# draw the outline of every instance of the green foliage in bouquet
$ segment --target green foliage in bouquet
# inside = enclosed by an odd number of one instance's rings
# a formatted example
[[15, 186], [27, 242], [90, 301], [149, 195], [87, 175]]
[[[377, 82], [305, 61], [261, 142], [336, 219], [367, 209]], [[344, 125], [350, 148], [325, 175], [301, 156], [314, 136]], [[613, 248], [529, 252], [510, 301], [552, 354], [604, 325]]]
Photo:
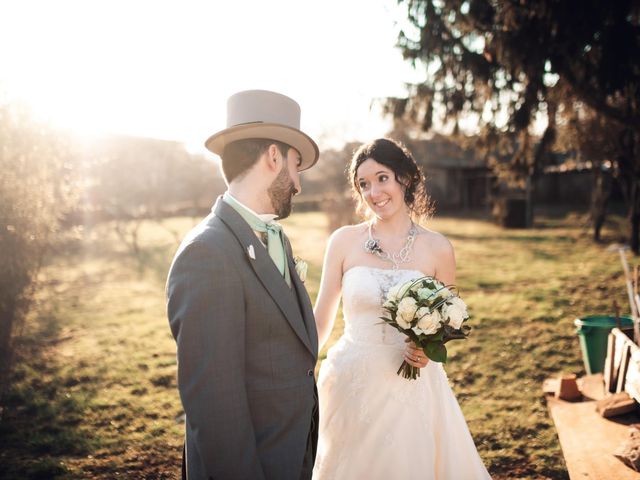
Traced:
[[[383, 309], [389, 314], [379, 318], [409, 337], [425, 354], [430, 360], [443, 363], [447, 361], [447, 350], [445, 344], [451, 340], [467, 338], [471, 328], [463, 323], [469, 318], [466, 304], [460, 299], [454, 286], [447, 286], [433, 277], [427, 276], [393, 286], [389, 291]], [[402, 373], [404, 377], [414, 379], [418, 377], [420, 373], [419, 369], [404, 362], [397, 373]]]

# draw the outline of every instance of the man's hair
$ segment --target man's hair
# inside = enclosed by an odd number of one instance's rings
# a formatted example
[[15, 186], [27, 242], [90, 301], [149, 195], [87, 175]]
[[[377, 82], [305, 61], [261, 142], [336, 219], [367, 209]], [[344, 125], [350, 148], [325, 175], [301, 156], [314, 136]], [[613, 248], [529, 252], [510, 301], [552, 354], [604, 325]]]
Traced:
[[231, 183], [235, 179], [240, 178], [248, 172], [262, 154], [267, 151], [270, 145], [275, 145], [286, 159], [290, 146], [282, 142], [268, 139], [259, 139], [246, 139], [233, 142], [225, 146], [221, 156], [222, 162], [222, 170], [227, 183]]

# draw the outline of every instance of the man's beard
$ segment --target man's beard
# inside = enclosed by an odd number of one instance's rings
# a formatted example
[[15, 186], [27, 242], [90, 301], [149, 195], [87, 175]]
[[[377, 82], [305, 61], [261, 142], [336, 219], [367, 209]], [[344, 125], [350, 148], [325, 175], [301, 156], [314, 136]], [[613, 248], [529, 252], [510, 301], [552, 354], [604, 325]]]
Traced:
[[285, 218], [290, 215], [292, 208], [292, 197], [298, 192], [293, 182], [290, 178], [287, 165], [285, 165], [268, 189], [268, 195], [271, 201], [275, 213], [279, 219]]

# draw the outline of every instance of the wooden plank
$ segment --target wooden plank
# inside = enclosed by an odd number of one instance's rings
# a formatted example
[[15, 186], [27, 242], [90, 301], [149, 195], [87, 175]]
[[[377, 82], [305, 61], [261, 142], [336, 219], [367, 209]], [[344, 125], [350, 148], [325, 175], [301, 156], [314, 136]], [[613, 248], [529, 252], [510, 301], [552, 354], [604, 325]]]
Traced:
[[610, 333], [607, 339], [607, 353], [605, 361], [604, 372], [604, 377], [605, 391], [611, 392], [615, 390], [616, 385], [613, 374], [614, 372], [614, 357], [615, 353], [616, 337], [614, 334]]
[[627, 392], [623, 392], [610, 395], [596, 402], [596, 411], [603, 417], [608, 418], [636, 411], [638, 404], [633, 398], [631, 398]]
[[616, 386], [616, 393], [624, 392], [624, 387], [626, 383], [626, 377], [628, 370], [629, 365], [631, 362], [631, 345], [628, 343], [624, 345], [620, 367], [618, 374], [618, 378]]
[[592, 375], [587, 375], [579, 378], [577, 381], [579, 388], [583, 395], [587, 400], [599, 400], [605, 397], [605, 393], [603, 386], [603, 378], [602, 374], [594, 374]]
[[625, 391], [631, 395], [636, 401], [640, 401], [640, 351], [636, 350], [637, 351], [632, 351], [630, 363], [627, 372], [625, 383]]
[[[636, 401], [640, 401], [640, 349], [636, 344], [631, 341], [626, 342], [630, 347], [631, 351], [631, 355], [625, 378], [624, 390], [632, 396]], [[618, 329], [613, 329], [612, 331], [618, 338], [626, 335]]]
[[555, 377], [557, 378], [548, 378], [543, 381], [543, 393], [545, 394], [549, 394], [554, 395], [558, 388], [559, 384], [559, 378]]
[[595, 401], [569, 402], [557, 399], [552, 396], [547, 396], [547, 404], [556, 428], [569, 474], [570, 479], [591, 480], [636, 480], [640, 479], [640, 474], [625, 465], [612, 454], [621, 444], [629, 438], [628, 425], [640, 422], [640, 417], [636, 414], [630, 414], [609, 419], [602, 418], [595, 410]]
[[[605, 397], [605, 393], [603, 386], [603, 376], [599, 372], [598, 374], [588, 375], [577, 379], [577, 385], [584, 398], [588, 400], [599, 400]], [[559, 387], [560, 381], [560, 376], [550, 377], [543, 381], [542, 388], [544, 394], [555, 395]]]
[[[621, 362], [623, 354], [623, 346], [627, 346], [631, 353], [623, 380], [624, 386], [624, 390], [637, 401], [640, 402], [640, 349], [620, 328], [613, 328], [611, 332], [616, 338], [614, 363]], [[618, 372], [621, 365], [617, 365]]]
[[617, 385], [619, 381], [620, 373], [620, 369], [622, 361], [623, 354], [627, 343], [630, 343], [630, 339], [626, 335], [622, 333], [618, 335], [613, 333], [615, 339], [613, 361], [613, 367], [610, 388], [609, 392], [615, 393]]

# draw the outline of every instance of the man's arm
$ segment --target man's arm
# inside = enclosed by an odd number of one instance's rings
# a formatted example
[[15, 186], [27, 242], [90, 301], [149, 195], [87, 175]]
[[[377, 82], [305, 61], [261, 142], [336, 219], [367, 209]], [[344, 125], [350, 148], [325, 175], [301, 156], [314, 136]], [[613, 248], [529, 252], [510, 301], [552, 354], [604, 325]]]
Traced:
[[177, 344], [178, 360], [178, 386], [187, 421], [195, 435], [196, 448], [205, 465], [208, 476], [224, 479], [263, 479], [264, 475], [257, 454], [255, 435], [249, 410], [245, 384], [245, 313], [243, 288], [237, 270], [229, 256], [196, 242], [187, 246], [172, 266], [167, 289], [169, 322]]

